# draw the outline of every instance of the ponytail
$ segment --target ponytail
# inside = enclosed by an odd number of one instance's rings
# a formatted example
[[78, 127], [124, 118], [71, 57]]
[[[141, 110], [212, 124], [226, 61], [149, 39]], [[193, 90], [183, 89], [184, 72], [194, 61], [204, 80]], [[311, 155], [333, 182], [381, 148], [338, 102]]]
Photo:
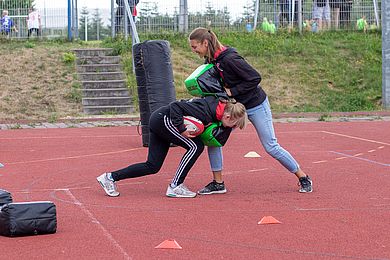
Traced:
[[225, 101], [226, 102], [226, 106], [225, 107], [224, 112], [230, 114], [231, 118], [234, 120], [238, 120], [236, 126], [240, 128], [240, 129], [244, 129], [246, 127], [248, 119], [247, 120], [247, 115], [245, 107], [242, 103], [236, 102], [236, 100], [234, 99], [230, 99]]

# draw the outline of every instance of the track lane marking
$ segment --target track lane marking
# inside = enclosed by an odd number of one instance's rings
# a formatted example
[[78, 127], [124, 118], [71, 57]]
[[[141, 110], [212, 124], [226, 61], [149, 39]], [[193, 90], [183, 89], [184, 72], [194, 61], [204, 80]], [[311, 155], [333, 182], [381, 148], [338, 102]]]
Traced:
[[[21, 194], [25, 193], [42, 192], [53, 192], [71, 190], [82, 190], [93, 189], [96, 187], [94, 186], [80, 186], [82, 187], [77, 187], [59, 188], [51, 188], [35, 189], [31, 189], [27, 191], [25, 189], [21, 190], [16, 190], [11, 193], [17, 193]], [[139, 185], [143, 185], [146, 183], [144, 182], [138, 181], [140, 182], [137, 182], [123, 183], [117, 185], [121, 187], [124, 186]], [[101, 188], [101, 186], [98, 186], [98, 184], [95, 186]]]
[[0, 140], [17, 140], [36, 139], [65, 139], [84, 138], [104, 138], [123, 137], [135, 137], [140, 135], [100, 135], [96, 136], [92, 135], [86, 135], [84, 136], [40, 136], [22, 137], [6, 137], [0, 138]]
[[[390, 144], [388, 143], [372, 140], [358, 137], [342, 134], [332, 132], [324, 131], [320, 131], [327, 134], [339, 136], [354, 139], [368, 142], [380, 144], [387, 146], [390, 146]], [[381, 148], [378, 147], [378, 149], [383, 149], [384, 147], [385, 146], [381, 146]]]
[[105, 155], [115, 154], [132, 151], [144, 149], [144, 147], [138, 147], [140, 148], [135, 148], [122, 150], [109, 152], [100, 153], [90, 154], [80, 155], [76, 156], [62, 157], [53, 158], [37, 160], [26, 161], [14, 162], [7, 162], [7, 165], [23, 164], [28, 163], [37, 163], [44, 162], [61, 160], [76, 159], [88, 157], [100, 156]]
[[132, 259], [109, 232], [94, 216], [73, 194], [70, 190], [66, 189], [65, 192], [72, 200], [75, 205], [79, 206], [84, 213], [89, 217], [92, 222], [93, 223], [97, 224], [97, 225], [103, 232], [104, 236], [108, 238], [108, 239], [121, 253], [124, 257], [126, 259]]
[[327, 160], [323, 160], [321, 161], [317, 161], [311, 162], [314, 164], [324, 163], [328, 161]]
[[352, 158], [359, 160], [361, 160], [372, 163], [377, 164], [388, 167], [390, 166], [390, 164], [383, 163], [367, 159], [355, 156], [356, 155], [349, 155], [344, 153], [333, 151], [331, 151], [329, 152], [334, 153], [345, 157]]

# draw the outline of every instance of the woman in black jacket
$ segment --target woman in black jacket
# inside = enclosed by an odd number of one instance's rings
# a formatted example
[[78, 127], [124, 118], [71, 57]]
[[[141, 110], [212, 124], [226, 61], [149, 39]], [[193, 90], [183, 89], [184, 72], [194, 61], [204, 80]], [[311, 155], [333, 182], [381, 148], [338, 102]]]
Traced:
[[[299, 180], [300, 187], [299, 192], [312, 192], [312, 180], [305, 174], [291, 154], [279, 145], [276, 138], [273, 126], [272, 115], [269, 102], [266, 94], [260, 86], [261, 77], [259, 73], [240, 56], [234, 48], [223, 46], [219, 41], [216, 35], [212, 31], [205, 28], [197, 28], [189, 35], [189, 40], [192, 51], [198, 54], [201, 58], [205, 58], [207, 63], [213, 63], [218, 68], [221, 77], [225, 85], [225, 89], [228, 95], [244, 105], [247, 110], [248, 117], [256, 129], [259, 138], [264, 148], [271, 156], [277, 160], [287, 169], [296, 176]], [[209, 157], [214, 180], [197, 193], [204, 194], [225, 193], [226, 189], [222, 177], [222, 151], [221, 147], [208, 147]]]
[[189, 190], [183, 183], [188, 173], [204, 149], [204, 145], [199, 136], [194, 136], [192, 132], [188, 131], [185, 126], [183, 120], [183, 116], [191, 116], [198, 119], [206, 126], [214, 122], [221, 121], [224, 127], [234, 128], [237, 127], [241, 129], [245, 128], [247, 117], [245, 108], [241, 103], [223, 100], [220, 100], [214, 96], [210, 96], [202, 99], [195, 99], [188, 101], [176, 101], [166, 106], [162, 107], [151, 114], [149, 125], [150, 129], [148, 154], [147, 161], [142, 163], [133, 164], [125, 168], [112, 172], [104, 173], [97, 178], [107, 195], [113, 197], [119, 196], [115, 182], [129, 178], [134, 178], [157, 173], [160, 169], [166, 157], [171, 143], [182, 147], [187, 150], [183, 156], [173, 179], [167, 190], [166, 195], [169, 197], [195, 197], [196, 193]]

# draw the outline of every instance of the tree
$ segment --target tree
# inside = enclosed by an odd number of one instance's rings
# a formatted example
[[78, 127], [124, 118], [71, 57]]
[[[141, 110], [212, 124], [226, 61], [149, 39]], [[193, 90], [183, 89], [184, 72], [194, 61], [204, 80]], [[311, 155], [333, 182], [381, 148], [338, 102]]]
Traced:
[[253, 19], [255, 11], [255, 1], [250, 2], [252, 3], [247, 3], [244, 7], [243, 17], [246, 22], [249, 23], [253, 23]]
[[226, 6], [221, 10], [217, 10], [217, 13], [216, 18], [218, 19], [218, 23], [219, 23], [221, 27], [225, 28], [230, 26], [230, 19], [231, 21], [230, 12], [228, 10], [227, 6]]
[[108, 36], [109, 36], [110, 32], [106, 25], [105, 27], [102, 20], [102, 19], [100, 15], [99, 9], [95, 9], [93, 15], [91, 25], [91, 29], [89, 33], [88, 31], [88, 39], [95, 40], [99, 40]]
[[[88, 7], [82, 7], [81, 15], [80, 19], [79, 30], [79, 36], [81, 40], [86, 40], [90, 39], [89, 35], [88, 35], [92, 30], [91, 22], [89, 18], [89, 12], [87, 8]], [[85, 38], [85, 34], [87, 28], [87, 39]]]
[[139, 21], [137, 26], [142, 27], [146, 30], [152, 31], [151, 30], [152, 18], [157, 16], [159, 14], [158, 9], [157, 3], [155, 2], [145, 2], [143, 6], [144, 7], [139, 10], [140, 15], [139, 16]]
[[210, 1], [208, 1], [206, 7], [205, 17], [207, 21], [208, 24], [215, 23], [216, 21], [216, 11], [212, 5]]

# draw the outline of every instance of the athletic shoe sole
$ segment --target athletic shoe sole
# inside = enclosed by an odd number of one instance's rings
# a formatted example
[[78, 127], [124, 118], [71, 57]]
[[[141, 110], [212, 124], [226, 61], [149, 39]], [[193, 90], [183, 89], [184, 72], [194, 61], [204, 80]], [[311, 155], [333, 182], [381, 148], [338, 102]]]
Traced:
[[192, 198], [196, 197], [196, 194], [193, 196], [180, 195], [174, 194], [166, 194], [167, 197], [174, 198]]
[[98, 179], [99, 177], [97, 179], [97, 180], [99, 184], [100, 184], [107, 195], [111, 197], [117, 197], [120, 195], [119, 191], [117, 195], [113, 195], [109, 193], [107, 193], [105, 188], [102, 182]]
[[215, 191], [211, 191], [206, 193], [202, 193], [198, 192], [199, 195], [206, 195], [219, 194], [223, 194], [227, 192], [226, 188], [225, 190]]

